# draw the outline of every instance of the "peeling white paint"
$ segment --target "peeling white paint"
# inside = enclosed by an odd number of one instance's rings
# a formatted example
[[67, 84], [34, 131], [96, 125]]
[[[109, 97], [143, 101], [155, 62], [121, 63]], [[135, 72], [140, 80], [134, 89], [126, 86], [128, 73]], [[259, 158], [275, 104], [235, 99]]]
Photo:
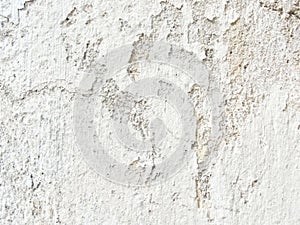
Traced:
[[[131, 0], [113, 1], [63, 1], [56, 0], [27, 2], [23, 0], [13, 1], [3, 0], [0, 4], [0, 177], [0, 224], [209, 224], [241, 224], [292, 225], [300, 223], [299, 211], [300, 205], [299, 145], [300, 119], [300, 72], [299, 61], [300, 57], [299, 0], [223, 1], [159, 1], [149, 0], [135, 1]], [[209, 109], [209, 104], [199, 107], [204, 116], [200, 116], [197, 152], [179, 173], [161, 185], [145, 187], [127, 187], [110, 182], [97, 175], [84, 161], [80, 151], [75, 144], [73, 124], [73, 106], [75, 94], [85, 71], [101, 56], [114, 49], [126, 44], [137, 46], [153, 41], [169, 42], [196, 54], [210, 70], [210, 80], [218, 84], [224, 100], [224, 111], [221, 124], [224, 134], [214, 159], [199, 170], [199, 160], [208, 153], [206, 129], [209, 121], [205, 116]], [[203, 94], [196, 88], [191, 96], [196, 101], [202, 102]], [[132, 67], [130, 71], [138, 71], [139, 67]], [[133, 74], [129, 74], [129, 82], [134, 78]]]

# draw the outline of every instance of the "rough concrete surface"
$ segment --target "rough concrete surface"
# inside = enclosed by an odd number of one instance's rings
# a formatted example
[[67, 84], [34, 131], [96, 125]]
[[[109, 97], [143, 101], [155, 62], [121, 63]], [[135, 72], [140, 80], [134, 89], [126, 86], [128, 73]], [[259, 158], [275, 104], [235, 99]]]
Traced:
[[[39, 224], [103, 224], [107, 225], [166, 224], [258, 224], [271, 225], [275, 224], [290, 225], [300, 224], [300, 7], [300, 0], [210, 0], [161, 0], [123, 0], [119, 1], [65, 0], [1, 0], [0, 5], [0, 127], [0, 225]], [[166, 181], [156, 185], [136, 186], [118, 184], [100, 176], [83, 160], [82, 153], [76, 144], [74, 135], [73, 112], [74, 98], [83, 73], [102, 55], [125, 44], [134, 46], [155, 41], [164, 41], [193, 52], [203, 62], [210, 72], [210, 80], [216, 82], [222, 96], [223, 111], [220, 124], [222, 135], [214, 152], [216, 156], [203, 166], [199, 161], [205, 161], [204, 154], [210, 154], [206, 147], [209, 140], [205, 135], [206, 117], [198, 114], [200, 120], [197, 148], [193, 157], [178, 173]], [[201, 93], [194, 90], [190, 92], [193, 99], [201, 102]], [[134, 117], [140, 130], [146, 129], [138, 117]], [[129, 78], [132, 70], [139, 70], [135, 67], [127, 69]], [[136, 113], [144, 107], [142, 102], [136, 109]], [[108, 86], [108, 91], [112, 90], [114, 86]], [[121, 158], [117, 151], [114, 156]]]

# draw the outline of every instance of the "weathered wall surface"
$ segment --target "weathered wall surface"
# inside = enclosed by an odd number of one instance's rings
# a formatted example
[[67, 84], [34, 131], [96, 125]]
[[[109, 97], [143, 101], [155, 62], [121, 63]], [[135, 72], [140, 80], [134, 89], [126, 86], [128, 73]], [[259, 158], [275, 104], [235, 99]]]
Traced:
[[[209, 224], [283, 224], [300, 224], [300, 137], [300, 0], [277, 0], [243, 1], [239, 0], [185, 1], [174, 0], [162, 1], [141, 0], [137, 1], [82, 1], [35, 0], [26, 2], [22, 0], [5, 0], [0, 3], [1, 28], [0, 33], [0, 197], [0, 224]], [[73, 128], [73, 107], [75, 91], [81, 79], [81, 73], [100, 55], [125, 44], [135, 44], [146, 40], [155, 41], [160, 40], [180, 46], [196, 54], [210, 70], [211, 78], [218, 82], [224, 105], [222, 121], [223, 136], [217, 151], [217, 156], [201, 170], [197, 166], [196, 154], [190, 164], [163, 184], [146, 187], [128, 187], [110, 182], [95, 173], [84, 161], [75, 143]]]

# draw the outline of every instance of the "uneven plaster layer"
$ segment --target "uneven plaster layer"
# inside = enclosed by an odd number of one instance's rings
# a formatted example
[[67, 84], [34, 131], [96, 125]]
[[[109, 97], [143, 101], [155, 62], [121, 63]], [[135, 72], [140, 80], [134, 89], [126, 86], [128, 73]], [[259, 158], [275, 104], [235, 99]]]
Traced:
[[[149, 1], [42, 1], [5, 1], [1, 3], [0, 58], [0, 180], [0, 224], [224, 224], [299, 224], [299, 215], [300, 199], [299, 149], [300, 113], [300, 40], [299, 0], [253, 1]], [[203, 169], [198, 168], [200, 154], [196, 154], [191, 162], [175, 176], [163, 184], [149, 187], [128, 187], [109, 182], [90, 169], [83, 159], [74, 139], [73, 124], [73, 106], [75, 94], [83, 73], [93, 62], [97, 62], [97, 57], [125, 44], [137, 46], [141, 43], [162, 40], [182, 47], [196, 54], [210, 70], [210, 79], [218, 82], [223, 97], [224, 111], [222, 122], [223, 136], [215, 158]], [[199, 139], [199, 153], [206, 147]]]

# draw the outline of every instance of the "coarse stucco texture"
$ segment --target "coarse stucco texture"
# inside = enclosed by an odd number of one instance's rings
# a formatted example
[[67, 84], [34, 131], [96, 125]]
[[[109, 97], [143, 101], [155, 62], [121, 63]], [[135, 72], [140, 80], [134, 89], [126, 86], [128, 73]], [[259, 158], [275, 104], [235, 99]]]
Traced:
[[[300, 225], [300, 13], [300, 0], [213, 0], [209, 1], [149, 0], [94, 1], [90, 0], [65, 1], [51, 0], [1, 0], [0, 5], [0, 116], [0, 225], [40, 224], [135, 225], [187, 224], [230, 225], [246, 224], [281, 225]], [[219, 135], [211, 149], [211, 116], [213, 112], [211, 104], [203, 104], [205, 97], [201, 88], [186, 86], [185, 73], [176, 73], [180, 81], [175, 82], [191, 99], [196, 106], [197, 128], [195, 135], [197, 141], [190, 161], [182, 163], [182, 168], [168, 179], [157, 184], [132, 185], [121, 184], [100, 174], [85, 159], [74, 134], [74, 105], [80, 84], [84, 76], [98, 61], [100, 57], [125, 45], [134, 46], [131, 59], [132, 65], [115, 75], [116, 82], [128, 79], [132, 82], [149, 73], [163, 79], [171, 75], [173, 70], [162, 65], [153, 67], [138, 63], [139, 50], [148, 52], [147, 46], [160, 41], [180, 47], [199, 59], [209, 72], [208, 81], [219, 94], [219, 106], [223, 109], [218, 116], [217, 128]], [[132, 129], [145, 135], [149, 125], [142, 113], [148, 110], [146, 101], [140, 101], [135, 106], [131, 119]], [[131, 163], [127, 166], [140, 166], [139, 152], [129, 153], [121, 147], [112, 147], [111, 155], [119, 160], [127, 157]], [[113, 79], [103, 88], [107, 98], [100, 103], [109, 111], [118, 93]], [[160, 110], [159, 102], [151, 101], [148, 107]], [[104, 138], [111, 133], [102, 128], [98, 136]], [[170, 115], [177, 112], [170, 107]]]

